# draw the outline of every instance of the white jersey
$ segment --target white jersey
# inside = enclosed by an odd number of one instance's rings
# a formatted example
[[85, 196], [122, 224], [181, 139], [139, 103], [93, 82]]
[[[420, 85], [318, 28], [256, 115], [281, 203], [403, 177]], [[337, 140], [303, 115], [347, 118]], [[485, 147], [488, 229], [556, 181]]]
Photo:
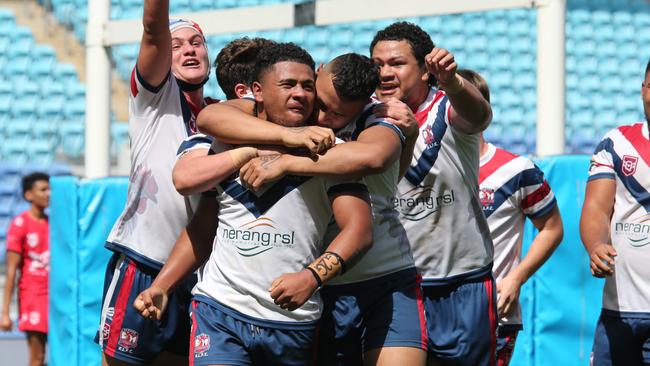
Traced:
[[423, 277], [423, 284], [444, 283], [452, 280], [469, 278], [490, 273], [493, 254], [493, 248], [487, 224], [478, 198], [479, 134], [468, 135], [456, 130], [449, 122], [451, 105], [444, 91], [433, 89], [415, 114], [420, 126], [420, 134], [416, 143], [410, 168], [398, 185], [398, 194], [394, 201], [412, 248], [416, 266]]
[[[530, 159], [513, 154], [505, 150], [497, 148], [493, 144], [488, 144], [488, 151], [480, 158], [479, 181], [479, 198], [489, 226], [494, 247], [494, 254], [493, 273], [497, 282], [501, 280], [519, 265], [521, 252], [525, 217], [534, 218], [543, 216], [550, 212], [556, 205], [556, 199], [548, 183], [544, 178], [544, 174]], [[517, 301], [510, 316], [499, 318], [499, 325], [522, 323], [520, 303]]]
[[[293, 311], [284, 310], [274, 303], [268, 291], [273, 280], [283, 274], [301, 271], [324, 252], [323, 237], [333, 215], [329, 195], [340, 192], [367, 190], [362, 183], [331, 183], [320, 177], [286, 176], [278, 181], [265, 185], [259, 193], [254, 193], [242, 186], [239, 178], [221, 183], [217, 190], [217, 199], [219, 203], [218, 228], [210, 258], [200, 270], [200, 279], [193, 291], [194, 295], [207, 297], [265, 325], [271, 322], [297, 325], [314, 322], [320, 318], [322, 307], [320, 296], [317, 292], [301, 307]], [[215, 140], [212, 150], [217, 153], [229, 148]]]
[[595, 150], [589, 170], [589, 180], [602, 179], [614, 179], [616, 183], [615, 203], [610, 228], [611, 242], [617, 253], [614, 262], [614, 275], [606, 277], [603, 299], [603, 308], [617, 312], [650, 313], [650, 254], [650, 140], [647, 123], [638, 123], [619, 127], [607, 133]]
[[179, 194], [174, 187], [171, 176], [177, 150], [184, 139], [195, 132], [195, 115], [199, 111], [192, 111], [171, 71], [167, 78], [160, 86], [155, 88], [145, 82], [134, 68], [132, 75], [129, 102], [129, 133], [131, 145], [131, 167], [127, 200], [124, 210], [115, 223], [107, 240], [106, 248], [121, 252], [140, 262], [159, 269], [166, 260], [178, 236], [191, 217], [196, 198], [188, 199]]
[[[400, 222], [398, 214], [393, 205], [393, 201], [399, 176], [399, 159], [382, 173], [368, 176], [362, 178], [370, 193], [373, 216], [373, 245], [354, 266], [341, 276], [337, 276], [327, 283], [332, 285], [358, 282], [390, 274], [408, 268], [414, 267], [413, 258], [405, 231]], [[345, 141], [355, 141], [363, 130], [376, 126], [381, 126], [392, 129], [399, 137], [403, 144], [405, 139], [400, 129], [385, 120], [378, 118], [372, 113], [372, 108], [379, 102], [372, 102], [365, 106], [363, 111], [357, 120], [336, 132], [337, 137]], [[334, 221], [328, 228], [325, 242], [329, 243], [340, 231]]]

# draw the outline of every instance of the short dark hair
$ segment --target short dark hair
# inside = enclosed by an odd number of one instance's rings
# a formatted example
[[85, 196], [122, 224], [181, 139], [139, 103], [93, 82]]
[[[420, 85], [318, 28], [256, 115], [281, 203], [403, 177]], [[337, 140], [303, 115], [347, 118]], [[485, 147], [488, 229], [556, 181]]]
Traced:
[[49, 182], [49, 175], [45, 173], [39, 172], [34, 172], [27, 175], [23, 176], [22, 181], [22, 192], [24, 196], [26, 192], [31, 190], [36, 182], [40, 181], [44, 181]]
[[486, 100], [486, 101], [490, 102], [490, 93], [489, 88], [485, 79], [477, 72], [473, 70], [469, 69], [458, 69], [457, 73], [476, 87]]
[[253, 78], [254, 81], [259, 81], [265, 72], [271, 67], [277, 63], [287, 61], [299, 63], [306, 65], [313, 71], [315, 67], [314, 61], [310, 54], [303, 48], [293, 43], [276, 43], [261, 49], [258, 55]]
[[369, 98], [380, 84], [379, 69], [368, 57], [360, 55], [356, 53], [348, 53], [339, 56], [332, 60], [330, 64], [334, 87], [339, 97], [345, 101], [355, 101]]
[[[390, 25], [376, 33], [370, 45], [370, 53], [371, 55], [377, 43], [381, 41], [406, 41], [410, 46], [414, 56], [420, 66], [424, 65], [425, 60], [425, 56], [431, 52], [435, 46], [430, 36], [420, 27], [413, 23], [402, 21]], [[429, 75], [429, 84], [435, 86], [437, 83], [433, 75]]]
[[649, 60], [646, 67], [644, 76], [647, 76], [650, 71], [650, 60]]
[[255, 66], [259, 52], [264, 48], [275, 43], [274, 41], [263, 38], [253, 38], [243, 37], [234, 40], [227, 44], [217, 55], [214, 64], [216, 71], [217, 82], [225, 94], [228, 99], [237, 99], [235, 92], [235, 86], [240, 83], [248, 86], [252, 85]]

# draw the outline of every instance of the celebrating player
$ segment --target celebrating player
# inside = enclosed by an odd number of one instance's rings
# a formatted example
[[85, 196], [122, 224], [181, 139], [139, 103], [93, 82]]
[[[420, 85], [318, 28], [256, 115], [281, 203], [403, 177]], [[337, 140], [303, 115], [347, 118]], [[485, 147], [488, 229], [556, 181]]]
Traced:
[[487, 127], [491, 119], [491, 107], [476, 88], [456, 73], [457, 66], [453, 54], [444, 49], [435, 47], [429, 36], [419, 26], [405, 22], [397, 22], [378, 32], [370, 45], [371, 58], [379, 65], [381, 83], [375, 94], [382, 101], [392, 98], [400, 99], [412, 109], [419, 124], [419, 134], [408, 142], [415, 145], [414, 155], [406, 175], [400, 182], [395, 203], [412, 248], [416, 265], [423, 278], [422, 283], [428, 330], [430, 363], [437, 361], [444, 364], [489, 365], [495, 360], [496, 328], [495, 284], [491, 274], [493, 249], [486, 221], [483, 215], [477, 193], [479, 150], [479, 133]]
[[604, 287], [602, 311], [596, 329], [591, 359], [594, 366], [609, 365], [633, 365], [650, 364], [650, 354], [648, 347], [650, 340], [647, 330], [650, 323], [650, 293], [646, 288], [650, 272], [650, 234], [650, 136], [649, 132], [650, 118], [650, 62], [648, 62], [641, 88], [641, 93], [646, 121], [620, 127], [607, 133], [596, 148], [591, 160], [588, 180], [580, 224], [581, 239], [589, 255], [592, 275], [606, 278]]

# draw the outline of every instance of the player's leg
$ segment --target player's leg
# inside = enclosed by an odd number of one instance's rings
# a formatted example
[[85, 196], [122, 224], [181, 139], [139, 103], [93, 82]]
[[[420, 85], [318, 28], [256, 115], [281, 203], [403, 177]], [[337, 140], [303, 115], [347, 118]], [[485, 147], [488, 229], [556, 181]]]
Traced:
[[445, 364], [481, 366], [490, 366], [496, 363], [496, 293], [494, 281], [490, 274], [477, 279], [468, 280], [452, 285], [423, 286], [429, 336], [429, 362], [436, 361], [441, 364]]
[[[219, 304], [210, 299], [200, 297], [200, 301], [194, 300], [191, 306], [191, 318], [192, 322], [189, 345], [189, 354], [190, 364], [196, 366], [213, 366], [218, 365], [247, 366], [252, 364], [249, 349], [254, 335], [251, 326], [239, 319], [232, 316], [221, 309]], [[230, 308], [229, 311], [236, 312]]]
[[643, 365], [642, 354], [643, 342], [639, 342], [635, 334], [634, 325], [634, 321], [616, 316], [612, 316], [608, 315], [606, 310], [603, 310], [597, 323], [591, 357], [591, 365], [596, 366], [637, 365]]
[[29, 362], [30, 366], [43, 366], [45, 361], [45, 349], [47, 340], [47, 336], [45, 333], [32, 331], [27, 331], [27, 340], [29, 351]]
[[362, 341], [364, 353], [364, 365], [369, 366], [381, 366], [394, 365], [401, 361], [405, 365], [424, 366], [426, 361], [428, 341], [422, 291], [420, 285], [420, 279], [414, 268], [412, 268], [368, 281], [368, 290], [379, 294], [372, 306], [364, 308], [364, 328]]
[[520, 327], [518, 326], [514, 327], [504, 326], [499, 325], [497, 329], [497, 346], [496, 350], [497, 354], [497, 366], [508, 366], [512, 357], [514, 350], [516, 339], [519, 332]]

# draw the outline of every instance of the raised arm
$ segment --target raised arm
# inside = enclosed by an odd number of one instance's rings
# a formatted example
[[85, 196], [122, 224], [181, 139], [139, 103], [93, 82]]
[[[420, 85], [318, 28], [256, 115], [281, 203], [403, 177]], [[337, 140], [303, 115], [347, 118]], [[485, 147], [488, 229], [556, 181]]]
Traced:
[[140, 313], [144, 317], [156, 320], [160, 320], [166, 308], [168, 296], [185, 278], [200, 267], [210, 257], [213, 241], [217, 227], [218, 203], [213, 197], [202, 196], [196, 211], [188, 226], [181, 233], [167, 261], [149, 288], [138, 295], [133, 305]]
[[170, 71], [172, 57], [171, 52], [172, 48], [171, 35], [169, 29], [169, 0], [144, 0], [143, 27], [143, 32], [139, 54], [137, 60], [137, 69], [142, 79], [155, 88], [163, 82]]
[[604, 178], [589, 181], [587, 184], [584, 203], [580, 220], [580, 233], [583, 244], [590, 257], [590, 267], [592, 275], [598, 277], [602, 277], [610, 275], [614, 273], [613, 265], [616, 252], [611, 244], [610, 235], [610, 222], [614, 207], [615, 200], [616, 184], [615, 179]]
[[303, 305], [319, 287], [325, 284], [334, 277], [344, 272], [346, 268], [351, 268], [354, 264], [372, 245], [372, 218], [369, 198], [367, 192], [361, 192], [353, 193], [349, 192], [334, 195], [332, 199], [332, 208], [336, 222], [340, 229], [339, 233], [326, 249], [325, 253], [315, 260], [305, 269], [297, 273], [284, 274], [273, 281], [269, 291], [276, 304], [282, 308], [292, 311]]
[[231, 144], [258, 144], [281, 145], [289, 147], [306, 148], [312, 153], [322, 153], [333, 145], [335, 141], [334, 133], [329, 129], [316, 126], [287, 128], [258, 118], [254, 116], [255, 102], [248, 100], [228, 100], [230, 101], [209, 105], [201, 111], [197, 119], [197, 125], [202, 132], [215, 137], [224, 142]]
[[490, 105], [475, 86], [456, 73], [457, 67], [454, 57], [448, 50], [436, 47], [425, 57], [425, 61], [428, 71], [435, 76], [441, 89], [445, 90], [446, 93], [452, 106], [451, 115], [451, 123], [453, 127], [461, 132], [468, 134], [473, 134], [485, 130], [491, 121], [492, 117], [492, 111]]
[[563, 237], [563, 228], [562, 221], [559, 210], [556, 205], [550, 212], [543, 216], [531, 219], [533, 223], [539, 232], [533, 240], [527, 254], [516, 268], [511, 271], [507, 276], [497, 283], [497, 290], [499, 294], [499, 300], [497, 304], [498, 313], [502, 315], [508, 315], [519, 298], [519, 292], [521, 287], [546, 261], [552, 254], [560, 243]]

